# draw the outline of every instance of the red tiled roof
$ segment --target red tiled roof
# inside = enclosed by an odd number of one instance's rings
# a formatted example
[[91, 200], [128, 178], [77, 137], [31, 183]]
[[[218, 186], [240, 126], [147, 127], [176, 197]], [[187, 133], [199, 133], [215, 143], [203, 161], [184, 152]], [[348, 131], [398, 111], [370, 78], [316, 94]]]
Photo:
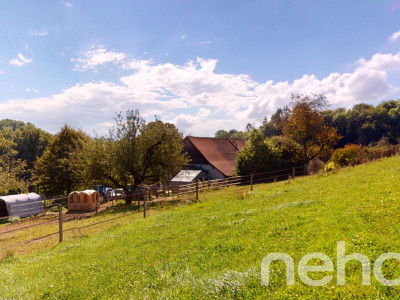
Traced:
[[241, 138], [219, 138], [197, 137], [187, 136], [187, 137], [203, 156], [207, 161], [221, 172], [226, 176], [232, 176], [235, 165], [236, 158], [237, 152], [245, 146], [246, 140]]

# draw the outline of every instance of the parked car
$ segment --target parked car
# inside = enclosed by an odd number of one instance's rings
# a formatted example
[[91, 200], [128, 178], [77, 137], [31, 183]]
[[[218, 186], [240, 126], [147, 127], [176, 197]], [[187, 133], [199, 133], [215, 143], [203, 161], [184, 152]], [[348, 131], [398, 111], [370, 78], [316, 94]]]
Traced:
[[112, 196], [115, 199], [125, 199], [126, 197], [124, 190], [122, 188], [118, 188], [113, 191]]
[[114, 189], [110, 187], [106, 187], [105, 190], [103, 197], [104, 201], [109, 201], [112, 197], [114, 190]]

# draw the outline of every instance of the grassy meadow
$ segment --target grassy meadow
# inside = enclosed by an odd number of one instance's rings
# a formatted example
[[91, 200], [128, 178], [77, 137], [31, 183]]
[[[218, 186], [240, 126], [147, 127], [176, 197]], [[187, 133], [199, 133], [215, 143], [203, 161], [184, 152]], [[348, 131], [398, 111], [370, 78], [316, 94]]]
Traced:
[[[242, 299], [267, 298], [347, 299], [354, 298], [400, 298], [399, 287], [387, 287], [377, 282], [371, 271], [371, 286], [361, 286], [361, 265], [351, 262], [347, 264], [346, 286], [336, 286], [336, 272], [326, 273], [335, 277], [327, 286], [311, 287], [303, 284], [296, 274], [295, 286], [285, 286], [285, 266], [279, 262], [273, 264], [271, 280], [269, 287], [261, 285], [261, 262], [264, 256], [273, 252], [283, 252], [289, 254], [294, 260], [297, 275], [297, 265], [302, 256], [311, 252], [322, 252], [331, 258], [336, 269], [336, 241], [346, 241], [346, 254], [358, 252], [366, 255], [372, 263], [381, 254], [387, 252], [400, 252], [400, 157], [398, 156], [332, 173], [311, 176], [289, 181], [255, 186], [254, 191], [232, 188], [200, 194], [200, 203], [181, 205], [169, 209], [150, 211], [148, 218], [132, 217], [99, 231], [68, 239], [60, 245], [50, 246], [27, 255], [11, 257], [0, 261], [0, 298], [18, 299], [113, 298], [151, 299], [226, 298]], [[391, 260], [384, 265], [383, 271], [388, 280], [400, 277], [400, 262]], [[323, 274], [313, 274], [314, 279]]]

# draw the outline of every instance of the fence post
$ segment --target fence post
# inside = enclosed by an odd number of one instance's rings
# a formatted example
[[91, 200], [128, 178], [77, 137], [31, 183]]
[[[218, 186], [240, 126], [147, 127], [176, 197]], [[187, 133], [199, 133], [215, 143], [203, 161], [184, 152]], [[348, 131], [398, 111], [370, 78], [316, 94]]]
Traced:
[[62, 205], [60, 204], [58, 204], [59, 214], [59, 242], [61, 243], [63, 240], [63, 220], [62, 209]]
[[178, 193], [178, 199], [180, 196], [180, 184], [178, 184], [177, 195]]
[[253, 173], [251, 173], [250, 178], [251, 191], [253, 191]]
[[196, 183], [196, 200], [199, 200], [199, 184], [197, 180]]
[[144, 192], [144, 202], [143, 206], [144, 210], [144, 218], [146, 218], [146, 211], [147, 207], [146, 206], [147, 194], [148, 193]]
[[295, 178], [295, 167], [293, 167], [293, 181]]

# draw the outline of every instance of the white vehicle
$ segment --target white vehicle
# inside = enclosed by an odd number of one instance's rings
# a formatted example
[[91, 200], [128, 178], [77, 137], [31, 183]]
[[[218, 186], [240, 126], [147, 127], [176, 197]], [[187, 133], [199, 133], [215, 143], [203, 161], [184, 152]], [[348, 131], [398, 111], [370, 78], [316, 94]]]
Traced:
[[122, 188], [118, 188], [114, 190], [112, 194], [112, 197], [116, 199], [125, 199], [126, 196], [123, 189]]
[[104, 201], [108, 201], [109, 200], [113, 197], [114, 189], [113, 189], [110, 187], [106, 187], [103, 197]]

